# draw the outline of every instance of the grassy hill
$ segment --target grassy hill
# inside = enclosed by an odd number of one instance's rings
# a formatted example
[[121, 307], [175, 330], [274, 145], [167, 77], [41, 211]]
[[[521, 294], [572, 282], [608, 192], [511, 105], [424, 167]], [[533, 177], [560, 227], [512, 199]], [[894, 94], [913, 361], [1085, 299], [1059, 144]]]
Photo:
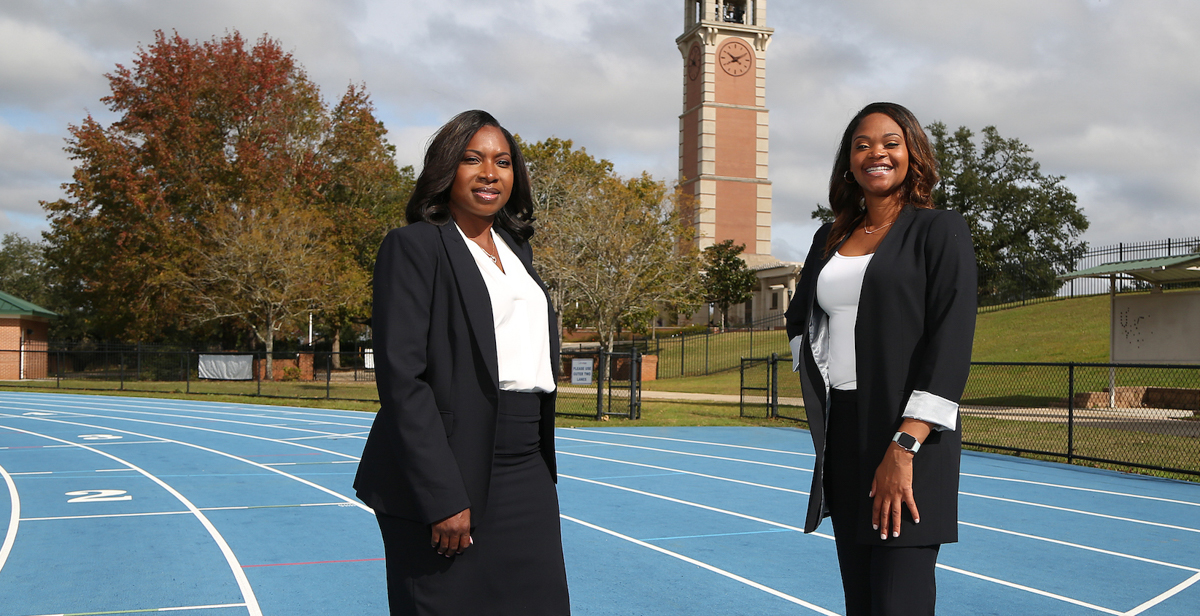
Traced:
[[[1107, 362], [1109, 350], [1109, 296], [1092, 296], [1031, 305], [978, 315], [972, 360], [979, 361], [1044, 362]], [[708, 375], [670, 378], [666, 376], [678, 369], [678, 357], [665, 354], [660, 359], [660, 373], [664, 378], [643, 383], [644, 388], [650, 390], [707, 393], [738, 394], [741, 376], [736, 368]], [[782, 332], [771, 332], [766, 335], [759, 334], [765, 346], [781, 351], [787, 348]], [[732, 344], [735, 333], [721, 335], [729, 340], [714, 336], [711, 345]], [[796, 391], [781, 391], [781, 395], [799, 396], [798, 387]]]
[[1055, 301], [978, 315], [972, 360], [977, 361], [1052, 362], [1107, 362], [1109, 354], [1109, 296], [1104, 295]]

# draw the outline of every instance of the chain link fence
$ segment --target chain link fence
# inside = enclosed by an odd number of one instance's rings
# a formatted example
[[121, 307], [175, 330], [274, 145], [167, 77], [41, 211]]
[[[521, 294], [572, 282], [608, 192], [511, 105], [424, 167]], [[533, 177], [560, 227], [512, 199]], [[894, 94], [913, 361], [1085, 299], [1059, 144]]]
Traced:
[[[372, 349], [338, 353], [323, 351], [280, 352], [271, 354], [269, 362], [265, 351], [204, 352], [135, 345], [112, 345], [101, 348], [49, 348], [44, 344], [0, 351], [0, 371], [11, 365], [9, 385], [70, 390], [202, 394], [298, 399], [321, 399], [378, 403]], [[637, 348], [611, 353], [601, 349], [563, 352], [557, 409], [560, 415], [601, 419], [613, 414], [636, 419], [641, 416], [641, 379], [647, 366]]]
[[[1081, 461], [1125, 469], [1131, 468], [1200, 477], [1200, 366], [1084, 363], [973, 362], [960, 407], [964, 445], [985, 450], [1043, 457], [1073, 463]], [[791, 373], [791, 360], [773, 356], [742, 360], [742, 415], [792, 419], [806, 423], [803, 409], [780, 403], [801, 397], [798, 376]]]

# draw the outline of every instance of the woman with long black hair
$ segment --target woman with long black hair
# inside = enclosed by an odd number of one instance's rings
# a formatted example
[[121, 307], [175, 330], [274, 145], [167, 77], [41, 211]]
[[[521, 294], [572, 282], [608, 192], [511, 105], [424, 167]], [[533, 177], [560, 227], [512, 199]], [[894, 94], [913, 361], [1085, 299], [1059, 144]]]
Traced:
[[370, 432], [355, 481], [358, 497], [375, 510], [385, 545], [389, 601], [392, 615], [456, 615], [473, 614], [562, 616], [570, 612], [559, 523], [553, 434], [558, 348], [556, 320], [544, 286], [532, 266], [533, 207], [527, 170], [516, 141], [489, 113], [469, 110], [450, 120], [432, 139], [406, 212], [408, 226], [390, 232], [380, 248], [374, 275], [373, 333], [377, 383], [381, 407]]
[[968, 376], [976, 312], [976, 266], [969, 227], [958, 212], [933, 209], [931, 193], [938, 180], [936, 160], [925, 133], [912, 113], [896, 103], [874, 103], [860, 110], [845, 129], [831, 175], [829, 197], [835, 220], [816, 232], [786, 321], [817, 456], [804, 531], [813, 532], [826, 515], [832, 518], [848, 616], [933, 615], [936, 597], [935, 566], [940, 544], [957, 541], [957, 495], [961, 441], [958, 406]]

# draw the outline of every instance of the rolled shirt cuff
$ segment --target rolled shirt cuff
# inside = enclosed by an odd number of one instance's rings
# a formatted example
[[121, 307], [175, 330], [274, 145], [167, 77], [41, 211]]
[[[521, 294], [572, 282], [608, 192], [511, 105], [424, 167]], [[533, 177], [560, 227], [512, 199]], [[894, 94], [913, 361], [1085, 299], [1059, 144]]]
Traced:
[[789, 344], [792, 356], [792, 372], [798, 372], [799, 370], [802, 344], [803, 342], [803, 336], [796, 336], [790, 339]]
[[924, 391], [914, 390], [911, 395], [902, 416], [908, 418], [920, 420], [932, 424], [937, 431], [952, 431], [957, 427], [959, 404]]

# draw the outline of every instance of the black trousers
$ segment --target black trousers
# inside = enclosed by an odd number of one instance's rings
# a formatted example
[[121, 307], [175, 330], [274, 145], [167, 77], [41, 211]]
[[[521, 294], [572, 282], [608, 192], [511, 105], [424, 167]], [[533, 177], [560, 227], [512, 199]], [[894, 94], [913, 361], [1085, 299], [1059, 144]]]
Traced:
[[561, 539], [557, 492], [540, 450], [539, 436], [540, 408], [539, 394], [501, 391], [489, 498], [486, 518], [471, 521], [473, 545], [461, 554], [447, 559], [430, 547], [431, 526], [387, 515], [377, 515], [385, 549], [390, 613], [394, 616], [568, 616], [570, 609]]
[[832, 389], [828, 426], [824, 486], [832, 519], [846, 603], [846, 616], [933, 616], [936, 599], [935, 565], [940, 545], [909, 547], [894, 547], [859, 544], [856, 539], [864, 533], [878, 533], [870, 527], [860, 528], [856, 511], [869, 499], [869, 486], [862, 487], [860, 470], [868, 470], [872, 475], [875, 469], [860, 469], [862, 461], [857, 453], [858, 421], [856, 392]]

